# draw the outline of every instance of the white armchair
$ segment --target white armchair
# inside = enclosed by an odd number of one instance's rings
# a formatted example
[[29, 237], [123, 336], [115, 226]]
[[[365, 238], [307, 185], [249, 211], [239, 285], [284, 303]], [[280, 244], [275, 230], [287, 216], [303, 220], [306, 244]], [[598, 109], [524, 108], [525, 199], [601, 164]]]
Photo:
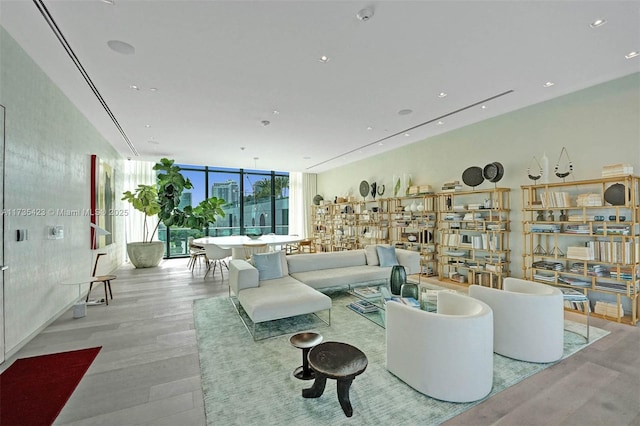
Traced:
[[482, 302], [460, 294], [441, 292], [438, 296], [436, 313], [424, 311], [395, 302], [388, 302], [386, 308], [386, 345], [387, 351], [386, 366], [389, 371], [413, 388], [424, 394], [437, 399], [454, 402], [469, 402], [478, 400], [488, 395], [492, 388], [493, 380], [493, 318], [491, 308]]
[[488, 304], [494, 312], [494, 352], [515, 359], [531, 362], [545, 363], [559, 360], [563, 356], [564, 334], [564, 313], [562, 292], [557, 288], [544, 284], [509, 277], [504, 279], [503, 290], [501, 290], [473, 285], [469, 287], [469, 295]]

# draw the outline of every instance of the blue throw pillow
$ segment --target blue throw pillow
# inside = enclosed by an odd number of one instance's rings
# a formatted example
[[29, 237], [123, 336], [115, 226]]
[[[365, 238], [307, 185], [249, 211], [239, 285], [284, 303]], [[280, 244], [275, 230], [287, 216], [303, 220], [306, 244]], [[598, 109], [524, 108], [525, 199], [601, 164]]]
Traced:
[[252, 256], [254, 265], [259, 273], [259, 281], [267, 280], [279, 278], [283, 276], [281, 256], [279, 252], [275, 252], [271, 253], [267, 253], [255, 254]]
[[398, 264], [398, 263], [394, 246], [385, 247], [387, 246], [377, 246], [376, 248], [380, 264], [380, 267], [390, 267]]

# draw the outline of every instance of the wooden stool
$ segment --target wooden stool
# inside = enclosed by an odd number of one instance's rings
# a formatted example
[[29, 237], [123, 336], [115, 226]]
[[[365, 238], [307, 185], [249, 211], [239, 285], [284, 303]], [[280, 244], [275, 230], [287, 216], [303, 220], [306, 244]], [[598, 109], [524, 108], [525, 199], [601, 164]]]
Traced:
[[[90, 287], [88, 292], [86, 298], [85, 302], [88, 302], [90, 293], [92, 289], [93, 283], [98, 283], [102, 282], [104, 286], [105, 295], [105, 299], [106, 305], [108, 305], [109, 295], [111, 299], [113, 299], [110, 281], [118, 277], [115, 275], [106, 275], [100, 276], [95, 277], [95, 280], [90, 282]], [[107, 287], [108, 291], [109, 294], [107, 294]]]

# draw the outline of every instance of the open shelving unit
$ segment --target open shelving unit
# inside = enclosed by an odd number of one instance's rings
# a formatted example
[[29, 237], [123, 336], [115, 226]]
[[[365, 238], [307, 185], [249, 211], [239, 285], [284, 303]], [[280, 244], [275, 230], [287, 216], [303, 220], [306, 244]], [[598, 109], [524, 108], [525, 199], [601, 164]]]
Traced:
[[524, 248], [523, 255], [523, 274], [526, 279], [578, 290], [590, 299], [590, 308], [595, 316], [635, 325], [638, 320], [638, 295], [640, 284], [640, 178], [633, 176], [618, 176], [598, 179], [522, 186]]
[[437, 194], [438, 212], [437, 228], [438, 232], [438, 252], [439, 256], [438, 273], [440, 280], [458, 283], [477, 284], [494, 288], [502, 288], [503, 277], [509, 276], [510, 254], [509, 240], [510, 224], [510, 188], [497, 188], [468, 191], [442, 192]]

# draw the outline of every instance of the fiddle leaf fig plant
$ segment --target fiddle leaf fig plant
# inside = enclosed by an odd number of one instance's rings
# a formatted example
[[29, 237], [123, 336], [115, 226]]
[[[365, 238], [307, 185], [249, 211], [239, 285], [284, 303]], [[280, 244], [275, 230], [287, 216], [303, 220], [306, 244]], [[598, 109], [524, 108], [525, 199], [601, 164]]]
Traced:
[[[199, 203], [196, 207], [188, 206], [181, 209], [179, 205], [182, 193], [186, 189], [192, 189], [193, 185], [190, 180], [182, 175], [180, 167], [174, 164], [174, 160], [163, 158], [152, 168], [158, 172], [156, 185], [139, 185], [135, 192], [128, 191], [124, 192], [122, 200], [130, 202], [134, 208], [145, 214], [144, 225], [144, 242], [151, 242], [161, 222], [166, 226], [183, 227], [200, 230], [211, 223], [215, 223], [218, 217], [226, 216], [221, 207], [226, 204], [225, 200], [215, 197], [211, 197]], [[159, 221], [149, 236], [147, 218], [158, 214]]]

